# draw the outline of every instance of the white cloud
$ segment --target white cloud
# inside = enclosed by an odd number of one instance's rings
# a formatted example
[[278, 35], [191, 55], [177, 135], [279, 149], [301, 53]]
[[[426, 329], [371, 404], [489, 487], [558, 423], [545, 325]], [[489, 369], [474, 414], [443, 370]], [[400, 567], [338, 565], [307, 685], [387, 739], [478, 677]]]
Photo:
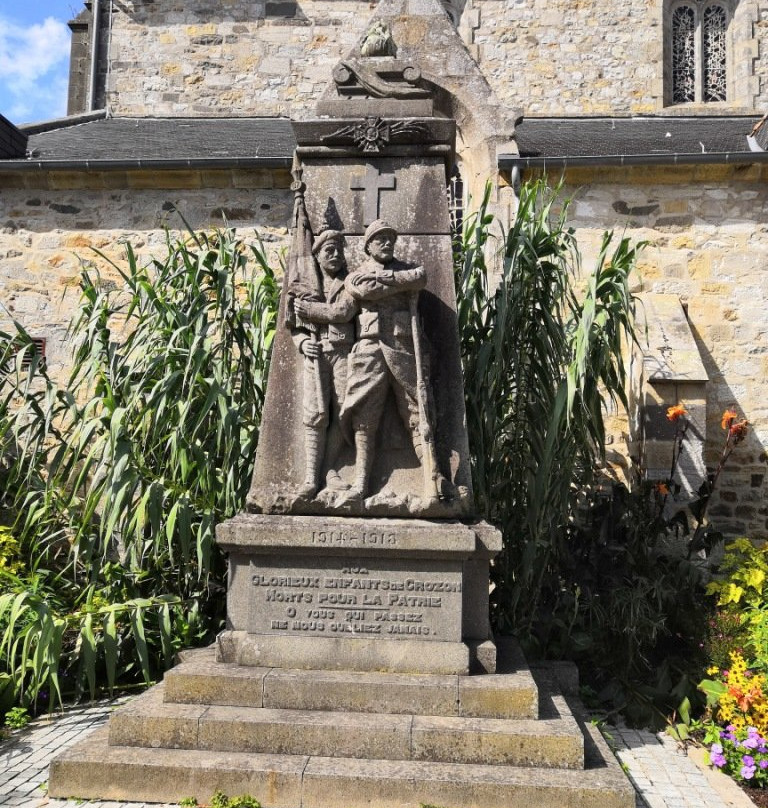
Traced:
[[50, 17], [39, 23], [24, 27], [11, 23], [0, 15], [0, 111], [14, 122], [56, 117], [66, 112], [67, 69], [70, 47], [70, 31], [65, 23]]

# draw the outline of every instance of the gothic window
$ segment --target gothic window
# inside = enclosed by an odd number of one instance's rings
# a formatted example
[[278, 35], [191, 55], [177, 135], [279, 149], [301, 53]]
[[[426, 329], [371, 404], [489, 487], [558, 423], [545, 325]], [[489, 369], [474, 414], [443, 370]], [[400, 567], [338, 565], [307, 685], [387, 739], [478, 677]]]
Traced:
[[703, 79], [703, 101], [726, 101], [726, 45], [727, 19], [725, 9], [717, 4], [706, 8], [703, 17], [702, 43]]
[[726, 100], [727, 68], [727, 46], [729, 15], [724, 5], [716, 3], [707, 3], [703, 0], [676, 4], [671, 10], [670, 29], [670, 46], [671, 102], [675, 104], [695, 102], [713, 102]]
[[673, 87], [673, 103], [691, 102], [695, 100], [695, 12], [690, 6], [678, 6], [674, 11], [672, 17], [672, 65]]

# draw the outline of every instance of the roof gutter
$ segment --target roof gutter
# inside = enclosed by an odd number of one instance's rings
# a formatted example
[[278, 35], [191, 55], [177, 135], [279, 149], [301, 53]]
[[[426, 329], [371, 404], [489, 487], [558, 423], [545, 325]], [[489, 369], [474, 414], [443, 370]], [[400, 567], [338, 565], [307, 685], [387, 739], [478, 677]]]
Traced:
[[53, 170], [86, 171], [146, 170], [215, 169], [244, 168], [290, 168], [292, 164], [292, 156], [283, 157], [232, 157], [198, 158], [150, 159], [84, 160], [0, 160], [0, 172], [9, 171], [49, 171]]
[[499, 154], [497, 163], [501, 169], [563, 167], [636, 166], [663, 165], [687, 165], [708, 164], [741, 165], [768, 162], [768, 152], [731, 152], [727, 153], [695, 153], [661, 154], [561, 156], [555, 157], [523, 157], [513, 154]]

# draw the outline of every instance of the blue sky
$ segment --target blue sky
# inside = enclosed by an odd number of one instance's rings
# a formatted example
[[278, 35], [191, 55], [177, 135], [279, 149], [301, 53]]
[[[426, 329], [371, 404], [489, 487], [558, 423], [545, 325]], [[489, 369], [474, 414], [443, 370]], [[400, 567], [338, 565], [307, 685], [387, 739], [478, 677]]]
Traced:
[[83, 0], [0, 0], [0, 113], [16, 124], [50, 119], [66, 114], [68, 67], [70, 43], [70, 31], [67, 24], [83, 7]]

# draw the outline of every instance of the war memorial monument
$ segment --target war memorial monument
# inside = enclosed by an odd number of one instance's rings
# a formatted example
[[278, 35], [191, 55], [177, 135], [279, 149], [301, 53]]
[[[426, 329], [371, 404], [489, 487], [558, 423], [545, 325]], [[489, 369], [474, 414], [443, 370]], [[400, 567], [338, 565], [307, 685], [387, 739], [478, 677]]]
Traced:
[[[339, 64], [312, 120], [295, 121], [292, 236], [253, 480], [246, 511], [217, 527], [217, 541], [229, 557], [226, 627], [212, 648], [187, 653], [161, 684], [114, 712], [107, 727], [64, 753], [51, 764], [50, 796], [172, 802], [191, 796], [205, 803], [215, 791], [254, 795], [264, 806], [288, 808], [416, 808], [423, 804], [448, 808], [587, 808], [633, 808], [634, 792], [598, 732], [573, 713], [555, 675], [533, 675], [512, 641], [494, 642], [488, 618], [489, 564], [502, 547], [499, 531], [474, 519], [452, 268], [451, 231], [446, 191], [458, 123], [441, 112], [441, 88], [408, 48], [398, 48], [397, 31], [410, 23], [397, 2], [382, 2], [355, 52]], [[436, 0], [424, 0], [422, 14], [443, 13]]]

